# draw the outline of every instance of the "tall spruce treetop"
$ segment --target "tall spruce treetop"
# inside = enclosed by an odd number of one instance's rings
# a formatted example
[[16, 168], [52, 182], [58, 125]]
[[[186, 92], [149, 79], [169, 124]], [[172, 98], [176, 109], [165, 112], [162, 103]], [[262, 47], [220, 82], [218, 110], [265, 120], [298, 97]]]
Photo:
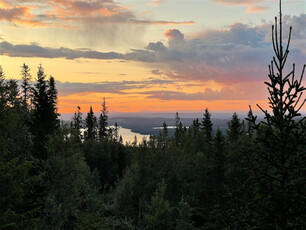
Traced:
[[228, 123], [228, 128], [227, 132], [228, 138], [231, 143], [236, 143], [241, 135], [243, 130], [242, 129], [242, 124], [239, 119], [237, 113], [235, 112], [232, 117], [232, 118]]
[[42, 159], [46, 159], [47, 155], [47, 151], [46, 147], [49, 139], [51, 135], [55, 133], [55, 132], [59, 126], [58, 116], [56, 102], [57, 104], [57, 92], [55, 88], [54, 80], [55, 79], [51, 78], [49, 83], [46, 79], [46, 76], [42, 65], [39, 65], [37, 75], [37, 83], [35, 83], [33, 105], [34, 103], [33, 119], [32, 132], [34, 136], [34, 153], [38, 158]]
[[2, 66], [0, 64], [0, 87], [3, 86], [3, 81], [4, 83], [5, 76]]
[[81, 143], [83, 138], [82, 137], [80, 129], [81, 129], [82, 121], [82, 116], [81, 109], [78, 105], [77, 108], [77, 110], [74, 115], [72, 125], [72, 129], [73, 127], [75, 137], [78, 143]]
[[162, 136], [164, 137], [168, 137], [168, 128], [166, 122], [163, 122], [163, 127]]
[[59, 117], [57, 106], [57, 98], [58, 92], [55, 85], [55, 79], [51, 75], [48, 84], [48, 88], [47, 92], [48, 96], [48, 103], [50, 107], [50, 111], [52, 111], [52, 113], [50, 113], [50, 122], [51, 124], [54, 129], [58, 128], [59, 124], [59, 122], [58, 115]]
[[99, 119], [99, 139], [102, 140], [102, 139], [107, 137], [108, 133], [107, 135], [107, 129], [108, 121], [107, 123], [108, 115], [107, 116], [108, 111], [106, 105], [105, 98], [103, 98], [102, 108], [101, 113]]
[[183, 125], [180, 119], [178, 112], [176, 112], [175, 121], [175, 131], [174, 135], [176, 144], [178, 144], [181, 138], [184, 133], [184, 130]]
[[254, 132], [254, 128], [252, 123], [252, 119], [253, 115], [251, 108], [250, 107], [249, 113], [248, 111], [247, 118], [245, 119], [246, 121], [246, 134], [250, 136], [251, 137], [253, 136]]
[[203, 128], [202, 128], [208, 141], [211, 141], [213, 136], [212, 134], [213, 132], [212, 127], [213, 125], [211, 121], [211, 115], [208, 110], [207, 108], [206, 108], [202, 122], [202, 124]]
[[[306, 90], [302, 83], [304, 71], [306, 65], [304, 65], [300, 77], [296, 77], [295, 64], [289, 73], [285, 73], [285, 65], [289, 52], [289, 46], [291, 38], [292, 28], [290, 26], [288, 42], [284, 48], [283, 44], [282, 11], [281, 0], [279, 4], [280, 11], [279, 22], [275, 16], [275, 24], [272, 28], [272, 42], [275, 55], [269, 66], [269, 81], [265, 82], [267, 86], [269, 94], [269, 105], [271, 112], [264, 110], [261, 106], [257, 105], [265, 115], [265, 120], [257, 124], [256, 117], [252, 115], [251, 121], [254, 127], [257, 131], [257, 141], [258, 145], [262, 146], [262, 150], [258, 152], [257, 158], [258, 164], [253, 169], [256, 175], [255, 186], [256, 196], [264, 207], [256, 206], [257, 208], [258, 223], [262, 223], [260, 227], [264, 226], [268, 228], [279, 229], [297, 229], [305, 227], [306, 211], [305, 205], [306, 201], [305, 193], [306, 189], [306, 177], [305, 173], [306, 153], [305, 149], [306, 143], [306, 136], [305, 117], [301, 118], [301, 110], [305, 103], [306, 99], [302, 100], [302, 94]], [[274, 223], [273, 227], [270, 223]]]
[[[4, 86], [3, 82], [4, 84], [5, 75], [1, 65], [0, 66], [0, 107], [1, 105], [3, 100], [4, 102]], [[1, 106], [0, 108], [0, 112], [2, 110]]]
[[199, 132], [200, 128], [200, 123], [198, 118], [197, 118], [193, 120], [192, 129], [194, 137], [195, 136], [197, 136]]
[[90, 110], [85, 120], [87, 128], [87, 130], [85, 134], [85, 139], [88, 140], [92, 140], [96, 139], [96, 132], [97, 120], [95, 116], [93, 111], [92, 106], [90, 106]]
[[30, 90], [31, 92], [31, 87], [30, 83], [31, 79], [30, 69], [29, 66], [24, 63], [21, 67], [22, 84], [21, 85], [22, 90], [23, 94], [23, 99], [26, 103], [29, 96]]

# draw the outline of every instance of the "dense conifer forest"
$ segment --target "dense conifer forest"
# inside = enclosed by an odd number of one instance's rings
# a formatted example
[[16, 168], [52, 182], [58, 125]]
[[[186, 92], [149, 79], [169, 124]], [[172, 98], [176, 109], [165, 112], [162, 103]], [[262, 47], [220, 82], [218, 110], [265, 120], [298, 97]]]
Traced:
[[[225, 134], [218, 130], [214, 132], [209, 109], [203, 111], [203, 120], [195, 119], [192, 124], [182, 124], [178, 112], [174, 118], [176, 127], [174, 135], [169, 136], [166, 122], [160, 135], [138, 144], [124, 145], [116, 124], [113, 128], [108, 127], [108, 108], [105, 99], [101, 102], [101, 111], [96, 116], [91, 107], [83, 120], [81, 107], [76, 107], [76, 112], [70, 124], [61, 123], [57, 109], [57, 92], [55, 79], [46, 75], [43, 66], [38, 67], [36, 80], [33, 84], [29, 66], [25, 64], [21, 67], [21, 85], [15, 80], [6, 79], [4, 71], [0, 69], [0, 229], [122, 229], [190, 230], [198, 229], [306, 229], [306, 120], [301, 114], [305, 101], [302, 94], [305, 89], [302, 83], [304, 68], [301, 75], [297, 74], [294, 65], [291, 72], [285, 73], [284, 68], [288, 56], [291, 33], [291, 27], [288, 44], [283, 48], [281, 13], [273, 28], [273, 45], [275, 56], [269, 66], [269, 72], [266, 84], [268, 88], [270, 110], [261, 109], [265, 116], [265, 121], [257, 122], [251, 108], [243, 121], [234, 113]], [[79, 131], [85, 125], [87, 129], [84, 134]]]

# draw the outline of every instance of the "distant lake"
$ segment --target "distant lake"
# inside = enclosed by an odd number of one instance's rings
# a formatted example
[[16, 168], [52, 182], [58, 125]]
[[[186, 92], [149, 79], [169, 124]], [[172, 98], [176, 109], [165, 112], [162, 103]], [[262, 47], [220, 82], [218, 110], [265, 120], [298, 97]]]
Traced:
[[[120, 126], [118, 126], [119, 132], [118, 131], [119, 136], [122, 136], [123, 142], [123, 144], [127, 144], [126, 143], [130, 144], [134, 142], [134, 139], [136, 135], [137, 141], [138, 143], [142, 143], [143, 139], [149, 140], [150, 136], [151, 135], [145, 135], [141, 134], [131, 131], [131, 129], [124, 128]], [[80, 129], [80, 130], [83, 136], [86, 129], [82, 129], [84, 128]], [[111, 126], [107, 128], [114, 128], [114, 126]]]
[[123, 144], [127, 143], [126, 142], [130, 144], [134, 141], [135, 135], [137, 138], [138, 143], [140, 143], [144, 140], [143, 139], [149, 140], [150, 135], [145, 135], [137, 133], [134, 132], [129, 129], [118, 126], [119, 130], [119, 136], [121, 135], [123, 140]]
[[[154, 127], [151, 129], [157, 130], [161, 130], [165, 127]], [[167, 129], [174, 129], [177, 127], [175, 126], [167, 126]]]

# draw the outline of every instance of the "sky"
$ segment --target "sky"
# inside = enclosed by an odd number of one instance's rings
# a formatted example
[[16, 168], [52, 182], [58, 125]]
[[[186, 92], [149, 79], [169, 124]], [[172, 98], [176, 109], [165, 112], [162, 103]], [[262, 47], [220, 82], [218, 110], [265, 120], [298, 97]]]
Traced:
[[[7, 78], [21, 79], [20, 68], [24, 62], [30, 66], [33, 79], [35, 81], [38, 64], [42, 64], [48, 77], [55, 76], [58, 93], [58, 105], [60, 113], [73, 113], [79, 105], [84, 113], [92, 106], [95, 112], [101, 111], [101, 103], [105, 97], [109, 111], [118, 112], [141, 112], [198, 111], [207, 108], [212, 111], [247, 111], [250, 105], [256, 110], [257, 103], [267, 108], [267, 91], [264, 81], [268, 79], [268, 66], [273, 55], [271, 40], [271, 26], [279, 11], [277, 0], [0, 0], [0, 64], [3, 68]], [[288, 72], [295, 62], [297, 74], [299, 76], [306, 61], [306, 0], [283, 0], [284, 37], [287, 38], [289, 25], [293, 27], [293, 33], [287, 65]]]

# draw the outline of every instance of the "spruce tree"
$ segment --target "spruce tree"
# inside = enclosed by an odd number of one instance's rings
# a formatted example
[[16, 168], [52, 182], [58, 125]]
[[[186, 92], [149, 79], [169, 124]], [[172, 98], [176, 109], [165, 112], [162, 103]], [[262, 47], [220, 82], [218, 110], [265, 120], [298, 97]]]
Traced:
[[179, 144], [180, 141], [182, 136], [183, 136], [184, 132], [184, 129], [178, 113], [179, 112], [176, 112], [175, 121], [175, 134], [174, 132], [175, 142], [177, 144]]
[[193, 135], [196, 136], [198, 135], [200, 128], [200, 126], [199, 119], [197, 118], [193, 120], [192, 128], [193, 132]]
[[32, 88], [30, 83], [31, 79], [30, 69], [29, 66], [24, 63], [21, 67], [22, 82], [21, 86], [23, 95], [23, 99], [26, 103], [28, 100], [31, 92], [31, 88]]
[[85, 133], [85, 140], [95, 140], [96, 138], [96, 126], [97, 128], [96, 120], [97, 120], [95, 116], [93, 111], [92, 106], [90, 106], [90, 110], [85, 120], [86, 125], [87, 129], [87, 131]]
[[252, 124], [253, 113], [252, 112], [251, 107], [247, 115], [246, 122], [246, 134], [250, 137], [252, 137], [254, 133], [254, 128]]
[[167, 144], [168, 134], [168, 128], [166, 122], [163, 122], [162, 130], [163, 131], [159, 133], [160, 138], [159, 139], [159, 144], [160, 144], [159, 146], [163, 148], [165, 148]]
[[306, 90], [302, 83], [305, 66], [304, 66], [300, 77], [296, 77], [295, 64], [288, 74], [285, 73], [285, 65], [289, 52], [289, 46], [291, 38], [292, 28], [290, 26], [288, 42], [284, 49], [283, 42], [281, 0], [279, 4], [280, 9], [279, 20], [275, 17], [275, 24], [272, 28], [272, 42], [275, 55], [269, 66], [269, 81], [265, 82], [267, 86], [269, 94], [269, 105], [271, 112], [267, 111], [258, 105], [265, 116], [265, 120], [258, 124], [254, 115], [250, 120], [257, 132], [257, 137], [256, 142], [258, 146], [259, 150], [255, 155], [251, 165], [254, 175], [254, 186], [252, 189], [254, 192], [254, 206], [252, 209], [255, 213], [257, 228], [284, 229], [304, 229], [306, 216], [306, 198], [305, 194], [306, 188], [306, 172], [305, 168], [306, 160], [306, 136], [305, 117], [301, 118], [301, 110], [305, 103], [306, 99], [302, 100], [302, 94]]
[[107, 136], [107, 129], [108, 121], [107, 123], [108, 115], [107, 116], [108, 111], [106, 106], [105, 97], [103, 100], [101, 113], [99, 119], [99, 138], [101, 142], [104, 138], [108, 137]]
[[77, 105], [77, 110], [74, 115], [72, 123], [73, 134], [75, 137], [77, 142], [80, 143], [82, 142], [83, 138], [81, 134], [81, 130], [80, 130], [82, 127], [82, 114], [80, 110], [82, 109], [78, 106]]
[[[4, 86], [5, 75], [2, 67], [0, 64], [0, 111], [1, 111], [3, 111], [4, 107], [5, 99], [4, 101], [5, 95], [5, 84]], [[0, 116], [1, 116], [1, 112], [0, 112]]]
[[228, 123], [228, 128], [227, 133], [229, 142], [232, 143], [236, 143], [241, 135], [243, 131], [242, 123], [241, 123], [239, 118], [238, 117], [237, 113], [235, 112], [232, 117], [232, 118]]
[[55, 81], [54, 77], [50, 76], [48, 83], [48, 88], [47, 92], [48, 96], [48, 103], [50, 107], [49, 120], [49, 122], [51, 129], [56, 130], [59, 126], [60, 123], [59, 122], [58, 115], [59, 117], [57, 106], [57, 98], [58, 92], [55, 85]]
[[166, 138], [168, 137], [168, 128], [166, 122], [163, 122], [163, 129], [162, 136]]
[[212, 130], [213, 125], [211, 121], [211, 115], [208, 110], [207, 108], [206, 108], [202, 122], [202, 128], [204, 132], [205, 136], [209, 142], [212, 141], [213, 135], [213, 128]]
[[55, 133], [56, 129], [59, 127], [59, 123], [57, 109], [56, 104], [57, 96], [57, 92], [55, 86], [54, 78], [51, 77], [49, 83], [46, 79], [46, 76], [42, 65], [39, 65], [37, 75], [37, 82], [34, 89], [34, 97], [33, 102], [34, 106], [33, 117], [32, 132], [34, 136], [34, 154], [40, 159], [47, 159], [47, 151], [46, 147], [49, 139], [51, 135]]
[[19, 94], [20, 90], [16, 81], [12, 80], [4, 82], [4, 74], [0, 65], [0, 185], [0, 229], [36, 229], [37, 220], [36, 217], [39, 211], [37, 200], [33, 199], [32, 195], [33, 189], [37, 184], [39, 178], [31, 173], [34, 167], [34, 163], [30, 155], [32, 144], [32, 137], [29, 132], [29, 128], [24, 120], [24, 111], [23, 102]]

